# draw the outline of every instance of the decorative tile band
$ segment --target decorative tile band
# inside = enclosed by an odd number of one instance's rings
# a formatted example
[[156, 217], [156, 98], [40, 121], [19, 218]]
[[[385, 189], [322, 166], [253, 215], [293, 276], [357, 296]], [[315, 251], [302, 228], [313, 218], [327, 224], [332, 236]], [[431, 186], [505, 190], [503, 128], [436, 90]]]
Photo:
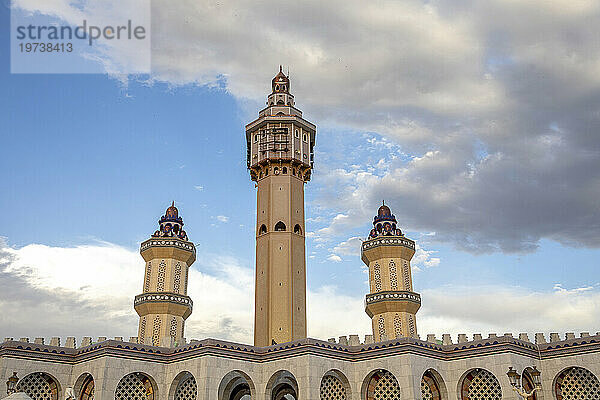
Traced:
[[190, 307], [190, 310], [193, 306], [193, 302], [190, 297], [172, 293], [166, 292], [161, 293], [147, 293], [141, 294], [136, 296], [134, 300], [134, 305], [136, 305], [147, 302], [169, 302], [177, 304], [181, 304], [186, 305]]
[[181, 248], [195, 253], [196, 251], [195, 247], [192, 243], [170, 238], [168, 239], [157, 239], [153, 238], [145, 241], [141, 244], [140, 249], [142, 251], [147, 249], [151, 247], [169, 247], [173, 246]]
[[363, 242], [362, 247], [362, 251], [381, 246], [400, 246], [407, 247], [414, 250], [415, 248], [415, 242], [407, 238], [390, 236], [388, 237], [383, 236], [375, 239], [368, 240]]
[[416, 303], [421, 304], [421, 299], [419, 294], [414, 292], [406, 291], [385, 291], [366, 295], [365, 303], [370, 304], [379, 302], [384, 301], [410, 301]]

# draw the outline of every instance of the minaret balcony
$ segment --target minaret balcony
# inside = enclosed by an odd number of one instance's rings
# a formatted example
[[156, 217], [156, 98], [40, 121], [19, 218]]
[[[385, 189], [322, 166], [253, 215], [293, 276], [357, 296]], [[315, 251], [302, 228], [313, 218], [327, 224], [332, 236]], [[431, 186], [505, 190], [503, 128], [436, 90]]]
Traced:
[[374, 315], [386, 312], [403, 312], [416, 313], [421, 305], [421, 298], [419, 294], [411, 291], [383, 291], [365, 295], [365, 310], [371, 319]]
[[179, 315], [185, 319], [191, 314], [193, 307], [193, 302], [189, 296], [166, 292], [150, 292], [137, 295], [134, 300], [134, 307], [140, 316], [150, 314], [168, 314]]
[[174, 258], [185, 262], [189, 266], [196, 260], [196, 250], [193, 243], [173, 237], [165, 237], [163, 238], [151, 238], [141, 243], [140, 248], [140, 252], [146, 262], [159, 258], [163, 259], [168, 258]]
[[381, 236], [364, 241], [361, 247], [361, 258], [368, 266], [369, 260], [373, 260], [381, 258], [391, 258], [400, 257], [407, 260], [411, 259], [415, 252], [415, 242], [412, 240], [404, 237], [392, 236]]

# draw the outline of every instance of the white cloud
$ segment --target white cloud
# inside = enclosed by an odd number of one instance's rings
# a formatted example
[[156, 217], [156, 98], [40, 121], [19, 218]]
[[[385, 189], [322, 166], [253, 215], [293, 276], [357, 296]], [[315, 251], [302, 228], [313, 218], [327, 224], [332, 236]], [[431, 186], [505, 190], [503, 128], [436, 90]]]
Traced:
[[327, 260], [334, 262], [341, 262], [342, 260], [342, 258], [337, 255], [333, 254], [332, 254], [327, 257]]
[[364, 311], [364, 296], [350, 296], [340, 294], [338, 288], [334, 286], [324, 286], [315, 290], [309, 290], [307, 302], [308, 334], [311, 337], [317, 338], [325, 340], [332, 337], [338, 337], [344, 335], [357, 334], [361, 335], [370, 334], [371, 326], [370, 320]]
[[[0, 313], [3, 317], [3, 335], [12, 337], [33, 336], [136, 336], [138, 318], [132, 306], [132, 298], [141, 291], [145, 264], [137, 252], [107, 243], [63, 248], [32, 244], [17, 250], [0, 245], [0, 283], [4, 289], [0, 294]], [[524, 288], [495, 286], [479, 287], [443, 286], [422, 291], [423, 306], [418, 315], [418, 326], [422, 336], [428, 333], [461, 333], [548, 332], [595, 331], [600, 317], [600, 285], [568, 289], [557, 283], [552, 291], [538, 292]], [[232, 256], [207, 255], [197, 261], [190, 273], [188, 293], [194, 301], [195, 310], [187, 322], [186, 333], [187, 339], [212, 337], [252, 343], [254, 277], [252, 268]], [[341, 335], [370, 333], [370, 321], [364, 312], [363, 293], [353, 296], [343, 295], [333, 285], [308, 290], [308, 331], [310, 336], [324, 339]]]
[[568, 332], [597, 331], [600, 318], [600, 290], [575, 290], [534, 291], [520, 287], [506, 287], [489, 285], [485, 287], [452, 286], [423, 290], [421, 295], [424, 300], [423, 307], [419, 312], [419, 329], [421, 333], [466, 333], [470, 334], [491, 332], [501, 334], [508, 332], [516, 333], [525, 332], [532, 334], [536, 332]]
[[416, 246], [416, 250], [412, 260], [411, 261], [411, 265], [418, 268], [423, 267], [429, 268], [438, 266], [440, 263], [440, 257], [432, 257], [432, 254], [435, 254], [437, 252], [434, 250], [428, 250], [423, 249], [417, 242]]
[[226, 223], [228, 222], [230, 218], [228, 216], [218, 215], [216, 218], [219, 222]]
[[338, 254], [354, 256], [360, 256], [361, 249], [361, 245], [363, 240], [363, 238], [356, 236], [351, 237], [335, 246], [333, 249], [334, 253]]
[[199, 185], [195, 185], [194, 188], [199, 191], [203, 191], [204, 190], [204, 186]]

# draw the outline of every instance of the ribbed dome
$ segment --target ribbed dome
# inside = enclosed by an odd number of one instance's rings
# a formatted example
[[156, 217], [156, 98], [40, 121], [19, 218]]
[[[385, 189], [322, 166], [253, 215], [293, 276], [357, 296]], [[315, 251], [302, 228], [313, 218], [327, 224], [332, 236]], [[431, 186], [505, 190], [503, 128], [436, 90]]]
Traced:
[[171, 206], [167, 208], [166, 212], [165, 213], [165, 218], [170, 218], [177, 219], [178, 217], [178, 210], [174, 205], [174, 201], [173, 201]]
[[378, 208], [378, 216], [380, 217], [387, 216], [391, 216], [391, 211], [389, 207], [384, 204]]

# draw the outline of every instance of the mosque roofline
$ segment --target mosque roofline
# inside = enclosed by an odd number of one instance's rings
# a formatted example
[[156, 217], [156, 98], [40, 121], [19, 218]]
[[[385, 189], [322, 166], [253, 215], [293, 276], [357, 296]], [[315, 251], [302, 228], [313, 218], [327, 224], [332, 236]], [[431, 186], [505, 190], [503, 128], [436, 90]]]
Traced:
[[216, 356], [258, 362], [264, 362], [304, 355], [325, 356], [352, 362], [356, 362], [385, 357], [407, 355], [420, 355], [447, 361], [505, 353], [509, 353], [543, 360], [557, 357], [600, 352], [600, 332], [596, 335], [538, 344], [507, 335], [457, 343], [440, 344], [413, 338], [403, 338], [369, 344], [349, 345], [309, 338], [266, 347], [258, 347], [215, 339], [194, 340], [187, 344], [173, 348], [159, 347], [116, 340], [107, 340], [76, 349], [10, 340], [0, 344], [0, 357], [7, 357], [42, 360], [50, 360], [70, 364], [75, 364], [100, 357], [123, 357], [167, 363], [206, 356]]

